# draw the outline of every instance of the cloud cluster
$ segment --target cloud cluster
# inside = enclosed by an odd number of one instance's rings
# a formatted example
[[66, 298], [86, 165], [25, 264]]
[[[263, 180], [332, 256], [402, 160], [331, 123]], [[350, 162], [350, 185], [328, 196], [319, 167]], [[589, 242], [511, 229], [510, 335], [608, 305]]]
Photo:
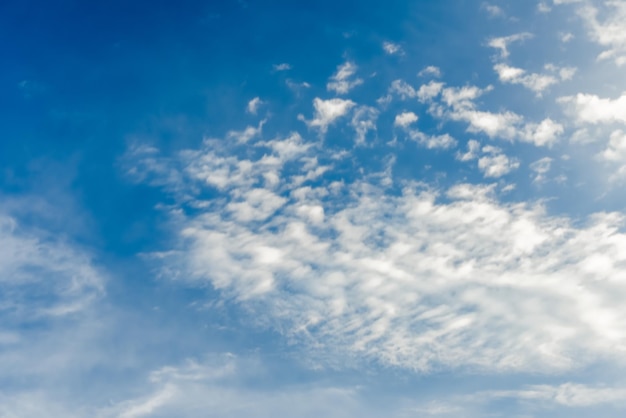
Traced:
[[[443, 83], [431, 81], [430, 83], [422, 85], [418, 90], [403, 85], [402, 92], [409, 94], [430, 105], [429, 111], [434, 117], [468, 123], [467, 131], [471, 133], [482, 133], [489, 137], [507, 140], [518, 140], [524, 142], [532, 143], [537, 146], [551, 146], [557, 142], [564, 131], [564, 127], [548, 117], [538, 123], [525, 121], [523, 116], [510, 111], [491, 112], [479, 109], [476, 100], [493, 89], [493, 87], [480, 88], [476, 86], [446, 87]], [[403, 83], [397, 82], [396, 88]]]
[[503, 63], [494, 65], [494, 69], [498, 75], [499, 79], [502, 83], [517, 84], [522, 85], [535, 93], [539, 96], [547, 89], [551, 86], [561, 81], [568, 80], [572, 78], [576, 70], [573, 68], [561, 68], [551, 65], [546, 65], [547, 69], [557, 73], [556, 75], [550, 74], [529, 73], [521, 68], [512, 67]]
[[481, 148], [479, 142], [475, 140], [469, 140], [467, 144], [467, 152], [462, 154], [457, 152], [457, 159], [461, 161], [466, 161], [477, 160], [477, 164], [479, 169], [485, 178], [499, 178], [519, 168], [520, 164], [518, 160], [514, 158], [510, 158], [504, 154], [500, 148], [489, 145]]
[[626, 123], [626, 92], [614, 99], [610, 98], [602, 98], [595, 94], [580, 93], [570, 96], [565, 96], [558, 99], [559, 103], [564, 106], [566, 112], [570, 114], [578, 124]]
[[[331, 167], [319, 165], [324, 156], [323, 149], [294, 135], [254, 144], [264, 150], [255, 159], [217, 141], [201, 149], [184, 153], [169, 162], [151, 157], [154, 171], [144, 161], [145, 178], [161, 176], [163, 163], [179, 171], [180, 184], [169, 184], [169, 190], [184, 188], [188, 199], [172, 212], [172, 224], [180, 238], [167, 263], [179, 266], [188, 280], [201, 286], [209, 283], [250, 312], [250, 321], [277, 330], [325, 360], [332, 358], [339, 362], [352, 358], [369, 358], [384, 364], [419, 370], [438, 368], [475, 367], [489, 371], [522, 370], [548, 371], [567, 370], [604, 358], [619, 362], [626, 348], [626, 315], [621, 302], [626, 294], [626, 234], [621, 232], [623, 218], [617, 213], [597, 213], [584, 225], [574, 226], [568, 219], [549, 217], [539, 203], [501, 203], [494, 196], [494, 186], [461, 184], [442, 191], [407, 182], [400, 193], [390, 193], [364, 178], [342, 183], [320, 173], [330, 173]], [[192, 197], [206, 188], [217, 188], [219, 196], [208, 201]], [[499, 175], [498, 160], [483, 163], [485, 174]], [[449, 91], [448, 97], [474, 96], [467, 91]], [[486, 149], [486, 157], [493, 159], [498, 150]]]
[[327, 91], [333, 91], [338, 94], [345, 94], [352, 90], [355, 87], [363, 83], [362, 79], [352, 77], [356, 74], [357, 66], [351, 62], [347, 62], [337, 67], [337, 71], [330, 79], [327, 84]]
[[351, 100], [336, 98], [325, 100], [319, 98], [315, 98], [313, 103], [314, 107], [314, 118], [311, 120], [307, 120], [300, 114], [299, 119], [303, 121], [311, 128], [317, 128], [322, 135], [327, 132], [329, 126], [335, 122], [338, 119], [346, 115], [356, 104]]

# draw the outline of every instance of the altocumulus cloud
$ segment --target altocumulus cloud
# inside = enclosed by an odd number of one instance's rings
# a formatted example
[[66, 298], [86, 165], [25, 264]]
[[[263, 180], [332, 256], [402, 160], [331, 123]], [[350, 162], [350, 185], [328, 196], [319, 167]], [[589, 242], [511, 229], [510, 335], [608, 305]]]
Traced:
[[[406, 180], [396, 193], [365, 177], [348, 183], [327, 180], [321, 174], [330, 168], [320, 162], [330, 160], [319, 140], [309, 141], [293, 135], [250, 144], [259, 150], [257, 157], [244, 157], [234, 144], [208, 140], [201, 149], [184, 151], [172, 158], [133, 154], [126, 157], [144, 167], [141, 177], [186, 196], [171, 213], [171, 226], [179, 237], [168, 262], [179, 267], [183, 277], [201, 286], [208, 282], [251, 312], [249, 320], [274, 329], [318, 353], [321, 358], [369, 358], [384, 364], [424, 371], [440, 368], [477, 368], [487, 371], [566, 371], [603, 359], [620, 363], [626, 346], [626, 317], [621, 302], [626, 293], [626, 234], [620, 232], [625, 218], [620, 213], [598, 213], [576, 227], [568, 218], [549, 216], [539, 202], [503, 203], [496, 196], [496, 185], [459, 184], [443, 190]], [[220, 198], [205, 200], [197, 197], [203, 189], [218, 191]], [[177, 173], [171, 183], [161, 176], [164, 166]]]

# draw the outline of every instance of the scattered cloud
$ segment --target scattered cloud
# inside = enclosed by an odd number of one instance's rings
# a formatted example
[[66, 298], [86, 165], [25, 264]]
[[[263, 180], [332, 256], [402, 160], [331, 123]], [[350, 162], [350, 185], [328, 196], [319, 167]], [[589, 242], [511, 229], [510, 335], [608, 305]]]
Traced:
[[303, 89], [307, 89], [311, 87], [311, 85], [307, 82], [296, 82], [290, 79], [286, 79], [285, 82], [288, 88], [298, 95], [300, 94]]
[[314, 108], [315, 110], [314, 119], [310, 120], [305, 120], [303, 115], [299, 115], [299, 119], [303, 121], [311, 128], [317, 128], [322, 134], [326, 133], [328, 126], [334, 123], [337, 119], [346, 115], [355, 105], [354, 101], [336, 98], [325, 100], [316, 97], [313, 102]]
[[416, 98], [417, 94], [416, 90], [409, 84], [402, 80], [398, 79], [393, 81], [389, 89], [389, 93], [397, 95], [403, 100], [411, 98]]
[[519, 68], [511, 67], [505, 64], [500, 63], [495, 65], [494, 68], [501, 82], [513, 84], [521, 84], [539, 95], [550, 86], [558, 82], [556, 78], [550, 75], [545, 75], [533, 73], [527, 74], [525, 70]]
[[546, 181], [546, 175], [550, 170], [553, 159], [549, 157], [544, 157], [530, 164], [530, 168], [535, 174], [533, 181], [536, 183], [541, 183]]
[[519, 137], [521, 141], [533, 143], [535, 145], [539, 147], [546, 146], [550, 147], [556, 143], [564, 132], [564, 127], [558, 123], [549, 118], [547, 118], [538, 124], [534, 123], [530, 123], [526, 124], [523, 131], [521, 132]]
[[387, 54], [392, 55], [402, 55], [404, 52], [399, 44], [397, 44], [390, 42], [387, 41], [383, 43], [383, 49]]
[[469, 140], [467, 144], [467, 152], [462, 154], [458, 152], [456, 158], [461, 161], [466, 161], [477, 160], [479, 169], [485, 178], [499, 178], [519, 168], [520, 164], [518, 160], [514, 158], [510, 158], [503, 153], [502, 149], [492, 146], [485, 146], [481, 149], [478, 141], [474, 140]]
[[438, 78], [442, 76], [442, 73], [439, 67], [433, 66], [428, 66], [421, 70], [418, 74], [418, 76], [423, 77], [431, 76], [434, 77]]
[[[195, 212], [171, 218], [180, 240], [168, 263], [184, 267], [184, 277], [200, 286], [209, 283], [250, 310], [249, 322], [277, 330], [306, 351], [310, 359], [325, 364], [359, 358], [415, 370], [468, 367], [492, 371], [563, 371], [582, 366], [600, 357], [619, 363], [626, 346], [626, 317], [623, 312], [626, 253], [626, 237], [620, 230], [624, 218], [618, 213], [598, 213], [577, 227], [566, 218], [549, 216], [538, 203], [502, 203], [494, 195], [494, 185], [462, 184], [439, 190], [408, 183], [400, 194], [391, 194], [365, 179], [337, 183], [325, 177], [311, 177], [324, 157], [323, 148], [304, 148], [302, 141], [296, 159], [310, 164], [287, 165], [273, 152], [251, 160], [226, 147], [218, 158], [214, 146], [182, 153], [181, 177], [193, 175], [184, 205], [192, 204], [194, 189], [205, 185], [217, 166], [228, 164], [227, 186], [221, 188], [222, 197], [194, 205]], [[520, 164], [492, 146], [484, 146], [476, 157], [485, 177], [496, 178], [516, 169]], [[282, 142], [294, 140], [276, 138], [272, 149], [289, 149]], [[233, 200], [245, 208], [246, 216], [230, 209]], [[272, 184], [265, 181], [270, 160], [275, 180]], [[477, 96], [457, 91], [450, 97]]]
[[365, 143], [367, 133], [371, 131], [376, 131], [377, 127], [376, 122], [379, 115], [379, 111], [373, 107], [365, 106], [361, 106], [355, 109], [351, 124], [356, 133], [355, 143], [360, 145]]
[[578, 14], [585, 23], [588, 35], [591, 40], [606, 49], [597, 56], [598, 60], [612, 59], [616, 65], [621, 66], [626, 65], [626, 4], [620, 1], [600, 1], [596, 2], [584, 1], [569, 1], [560, 0], [554, 2], [557, 4], [578, 3]]
[[609, 161], [615, 161], [626, 162], [626, 133], [621, 130], [616, 130], [611, 134], [609, 142], [607, 147], [601, 154], [602, 159]]
[[422, 85], [419, 89], [415, 94], [421, 102], [425, 102], [429, 101], [439, 95], [444, 87], [444, 83], [432, 81], [427, 84]]
[[414, 123], [418, 121], [418, 117], [415, 113], [411, 112], [404, 112], [395, 116], [394, 125], [397, 126], [405, 128]]
[[332, 76], [327, 84], [327, 90], [336, 92], [338, 94], [346, 94], [355, 87], [362, 84], [363, 80], [359, 78], [353, 78], [357, 70], [357, 66], [350, 61], [338, 66], [336, 73]]
[[609, 141], [605, 149], [598, 154], [598, 158], [609, 163], [616, 164], [618, 165], [610, 180], [614, 181], [623, 179], [626, 174], [626, 133], [621, 130], [616, 130], [610, 134]]
[[262, 133], [262, 128], [266, 121], [262, 120], [257, 127], [249, 126], [245, 128], [245, 129], [241, 131], [237, 131], [233, 130], [228, 132], [227, 136], [229, 139], [233, 139], [241, 143], [246, 143], [251, 139], [258, 136]]
[[477, 140], [471, 139], [467, 143], [467, 152], [462, 154], [459, 152], [457, 153], [456, 158], [461, 161], [470, 161], [478, 158], [478, 156], [480, 149], [480, 144]]
[[574, 120], [577, 124], [593, 124], [626, 123], [626, 92], [616, 99], [606, 98], [602, 98], [593, 94], [579, 93], [573, 96], [565, 96], [558, 99], [559, 103], [564, 106], [565, 110]]
[[248, 113], [250, 113], [254, 115], [256, 115], [259, 107], [265, 103], [258, 97], [256, 97], [249, 101], [246, 109]]
[[[489, 137], [510, 140], [518, 140], [532, 143], [538, 146], [551, 146], [558, 141], [560, 136], [564, 131], [563, 126], [548, 117], [539, 123], [530, 122], [526, 124], [522, 116], [510, 111], [504, 111], [496, 113], [478, 110], [476, 105], [475, 100], [484, 94], [491, 91], [494, 87], [490, 86], [483, 89], [475, 86], [453, 87], [446, 87], [441, 83], [432, 82], [423, 86], [414, 94], [424, 102], [430, 102], [430, 113], [435, 117], [468, 123], [467, 131], [471, 133], [483, 133]], [[432, 101], [440, 95], [441, 104]]]
[[407, 133], [410, 139], [415, 141], [429, 149], [447, 149], [457, 146], [457, 141], [452, 136], [446, 133], [438, 135], [429, 135], [417, 129], [409, 127], [418, 120], [418, 116], [412, 112], [404, 112], [397, 115], [394, 120], [394, 126], [403, 128]]
[[513, 43], [520, 42], [530, 39], [534, 36], [531, 33], [525, 32], [504, 37], [500, 37], [492, 38], [488, 40], [488, 46], [495, 49], [499, 50], [501, 58], [506, 58], [510, 55], [509, 49], [509, 45]]
[[454, 147], [457, 145], [457, 141], [449, 134], [433, 135], [428, 135], [418, 130], [409, 130], [409, 137], [428, 149], [449, 149]]
[[277, 64], [273, 65], [273, 70], [277, 72], [282, 71], [287, 71], [292, 69], [292, 67], [290, 64], [286, 63], [280, 63], [282, 64]]
[[[448, 9], [480, 20], [450, 44], [445, 25], [428, 25], [428, 34], [401, 31], [408, 37], [384, 42], [359, 22], [343, 33], [322, 22], [318, 35], [341, 37], [333, 53], [320, 54], [312, 42], [299, 49], [296, 37], [280, 50], [323, 58], [294, 75], [290, 63], [270, 64], [259, 53], [235, 59], [242, 65], [227, 78], [191, 79], [165, 89], [181, 112], [197, 103], [197, 92], [222, 81], [242, 115], [233, 115], [211, 94], [212, 123], [200, 119], [204, 106], [185, 114], [151, 117], [135, 125], [140, 132], [113, 134], [131, 139], [127, 153], [116, 161], [138, 193], [103, 221], [104, 236], [89, 238], [117, 272], [110, 301], [99, 255], [65, 233], [74, 227], [48, 228], [28, 205], [10, 207], [13, 196], [0, 195], [0, 366], [6, 383], [0, 393], [0, 417], [126, 418], [183, 416], [272, 417], [284, 415], [286, 404], [292, 417], [478, 417], [503, 413], [513, 416], [562, 415], [576, 407], [597, 416], [623, 409], [626, 389], [610, 379], [626, 366], [626, 215], [618, 209], [623, 199], [614, 181], [626, 181], [626, 93], [620, 93], [619, 66], [626, 65], [626, 2], [614, 0], [538, 0], [507, 18], [509, 2], [483, 0]], [[96, 217], [108, 209], [97, 204], [130, 195], [125, 185], [101, 182], [100, 171], [92, 171], [70, 187], [82, 192]], [[22, 194], [30, 152], [40, 142], [26, 140], [23, 153], [1, 173], [2, 191]], [[28, 68], [13, 84], [14, 93], [40, 108], [41, 87], [27, 77]], [[80, 109], [59, 96], [70, 108], [53, 111], [51, 127], [83, 111], [99, 121], [101, 107]], [[136, 248], [158, 250], [141, 254], [146, 280], [126, 282]], [[455, 386], [445, 380], [426, 391], [414, 391], [431, 373], [470, 379]], [[245, 346], [258, 354], [206, 354], [207, 342], [238, 352]], [[547, 50], [515, 27], [538, 28], [542, 41], [556, 43]], [[560, 13], [566, 3], [578, 16], [584, 30], [572, 26], [573, 19]], [[128, 238], [136, 228], [157, 231], [145, 241]], [[407, 52], [425, 39], [431, 40], [419, 57], [406, 57]], [[161, 296], [170, 278], [185, 294]], [[100, 70], [102, 80], [115, 80], [119, 67]], [[327, 62], [346, 49], [356, 60]], [[79, 129], [68, 129], [68, 144], [74, 144]], [[132, 291], [154, 289], [135, 301]], [[367, 41], [374, 39], [373, 61], [367, 53]], [[610, 193], [595, 187], [607, 177]], [[156, 291], [148, 277], [154, 274], [160, 278]], [[464, 59], [449, 54], [465, 47]], [[66, 93], [45, 89], [46, 98]], [[315, 68], [333, 68], [328, 74], [316, 74]], [[273, 117], [262, 119], [271, 102]], [[58, 155], [67, 155], [67, 145], [60, 144]], [[123, 217], [119, 229], [107, 227]], [[146, 338], [150, 325], [159, 329]]]

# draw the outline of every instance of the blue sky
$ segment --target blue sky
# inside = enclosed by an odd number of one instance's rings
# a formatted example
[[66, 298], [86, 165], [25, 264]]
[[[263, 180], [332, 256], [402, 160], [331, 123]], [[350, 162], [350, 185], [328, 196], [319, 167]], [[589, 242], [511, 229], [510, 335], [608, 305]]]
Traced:
[[79, 2], [5, 1], [0, 7], [0, 110], [0, 417], [7, 417], [353, 417], [620, 417], [626, 409], [626, 308], [626, 200], [623, 193], [626, 177], [626, 4], [612, 0], [316, 2], [304, 5], [283, 1]]

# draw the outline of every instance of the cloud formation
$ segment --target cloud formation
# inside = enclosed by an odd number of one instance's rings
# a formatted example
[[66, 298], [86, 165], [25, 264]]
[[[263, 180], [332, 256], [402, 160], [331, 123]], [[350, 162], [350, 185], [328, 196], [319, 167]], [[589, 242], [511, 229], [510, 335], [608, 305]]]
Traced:
[[337, 67], [337, 71], [330, 79], [327, 84], [327, 91], [333, 91], [338, 94], [345, 94], [357, 86], [363, 84], [363, 79], [352, 77], [356, 74], [357, 66], [351, 62], [347, 62]]
[[325, 100], [316, 97], [313, 102], [314, 110], [314, 118], [311, 120], [307, 120], [300, 114], [299, 119], [303, 121], [311, 128], [317, 128], [323, 135], [329, 129], [327, 128], [338, 119], [346, 115], [355, 105], [354, 101], [337, 98]]
[[[405, 184], [400, 194], [391, 194], [365, 179], [348, 183], [328, 182], [315, 176], [322, 153], [314, 143], [298, 140], [297, 153], [281, 154], [278, 150], [292, 148], [293, 136], [257, 145], [267, 149], [260, 159], [241, 159], [235, 149], [223, 148], [217, 156], [214, 143], [201, 150], [184, 152], [176, 164], [189, 187], [187, 194], [216, 175], [216, 165], [229, 174], [226, 181], [211, 181], [223, 192], [223, 199], [186, 201], [196, 209], [184, 216], [177, 208], [171, 224], [179, 233], [179, 243], [170, 262], [181, 267], [191, 283], [209, 283], [253, 312], [250, 320], [277, 330], [328, 361], [325, 352], [340, 361], [356, 356], [385, 364], [417, 370], [473, 367], [488, 371], [563, 371], [583, 366], [600, 357], [619, 362], [626, 345], [626, 318], [620, 304], [626, 290], [623, 268], [626, 263], [626, 237], [620, 230], [623, 220], [618, 213], [596, 214], [583, 226], [575, 226], [566, 218], [548, 216], [540, 203], [501, 203], [494, 195], [494, 186], [462, 184], [441, 191], [417, 184]], [[516, 164], [503, 161], [496, 148], [484, 147], [484, 174], [496, 177]], [[287, 163], [294, 158], [305, 163], [300, 170]]]

